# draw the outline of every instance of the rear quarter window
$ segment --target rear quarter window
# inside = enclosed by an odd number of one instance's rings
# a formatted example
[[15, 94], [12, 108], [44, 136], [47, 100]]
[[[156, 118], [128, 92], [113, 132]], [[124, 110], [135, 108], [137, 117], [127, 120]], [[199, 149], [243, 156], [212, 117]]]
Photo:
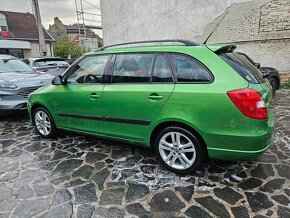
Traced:
[[219, 54], [220, 57], [228, 64], [240, 75], [246, 80], [251, 83], [255, 84], [262, 83], [266, 82], [266, 81], [263, 77], [261, 72], [248, 60], [245, 58], [243, 58], [238, 54], [234, 52], [230, 52], [232, 53], [227, 53]]

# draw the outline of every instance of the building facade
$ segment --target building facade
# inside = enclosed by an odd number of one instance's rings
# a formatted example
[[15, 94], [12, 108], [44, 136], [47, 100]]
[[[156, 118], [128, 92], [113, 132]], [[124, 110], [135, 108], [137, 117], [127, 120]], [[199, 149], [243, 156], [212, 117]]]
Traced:
[[189, 39], [201, 43], [211, 34], [206, 44], [217, 44], [232, 43], [237, 45], [237, 50], [246, 53], [257, 62], [260, 62], [262, 66], [271, 66], [276, 68], [281, 72], [290, 72], [290, 0], [226, 0], [222, 1], [218, 0], [151, 0], [101, 0], [102, 18], [104, 42], [105, 45], [131, 41], [159, 39], [177, 39], [175, 38]]
[[[29, 13], [22, 13], [6, 11], [0, 11], [0, 25], [2, 36], [0, 39], [0, 54], [9, 54], [19, 58], [40, 57], [41, 55], [38, 39], [38, 31], [36, 25], [35, 19], [33, 15]], [[44, 28], [44, 34], [47, 50], [47, 56], [53, 56], [52, 43], [54, 40], [52, 36]]]

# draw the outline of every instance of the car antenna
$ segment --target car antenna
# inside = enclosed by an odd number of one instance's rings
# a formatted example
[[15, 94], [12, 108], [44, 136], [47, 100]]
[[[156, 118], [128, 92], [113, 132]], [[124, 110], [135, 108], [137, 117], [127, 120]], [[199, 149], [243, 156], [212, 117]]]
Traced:
[[203, 44], [207, 44], [206, 43], [213, 33], [217, 28], [225, 17], [229, 11], [227, 10], [223, 17], [222, 18], [218, 23], [216, 26], [208, 36], [204, 42], [203, 43]]

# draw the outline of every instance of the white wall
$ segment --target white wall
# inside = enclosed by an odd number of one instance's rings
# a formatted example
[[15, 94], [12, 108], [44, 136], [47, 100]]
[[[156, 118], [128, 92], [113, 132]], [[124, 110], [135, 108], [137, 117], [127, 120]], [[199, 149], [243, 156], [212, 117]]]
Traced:
[[[200, 43], [204, 42], [205, 38], [217, 27], [208, 41], [208, 43], [233, 43], [238, 45], [238, 50], [242, 51], [250, 55], [255, 61], [259, 62], [264, 66], [271, 66], [276, 68], [280, 71], [290, 71], [290, 46], [289, 42], [290, 38], [290, 25], [289, 0], [186, 0], [101, 0], [102, 18], [104, 45], [133, 41], [156, 39], [169, 39], [180, 38], [193, 40]], [[222, 16], [228, 11], [225, 17]]]
[[[24, 57], [27, 58], [41, 57], [39, 47], [39, 43], [36, 41], [31, 41], [31, 49], [29, 50], [24, 50]], [[53, 53], [51, 53], [50, 48], [50, 43], [46, 43], [47, 51], [47, 56], [49, 57], [53, 56]]]

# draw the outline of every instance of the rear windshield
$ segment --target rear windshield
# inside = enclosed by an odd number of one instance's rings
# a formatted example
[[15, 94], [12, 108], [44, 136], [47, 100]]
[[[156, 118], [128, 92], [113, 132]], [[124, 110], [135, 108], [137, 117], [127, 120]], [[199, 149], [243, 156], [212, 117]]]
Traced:
[[266, 82], [262, 75], [262, 73], [249, 61], [245, 58], [243, 58], [238, 54], [234, 52], [230, 52], [232, 53], [227, 53], [219, 54], [220, 57], [226, 62], [238, 73], [245, 79], [249, 82], [255, 84], [262, 83]]

